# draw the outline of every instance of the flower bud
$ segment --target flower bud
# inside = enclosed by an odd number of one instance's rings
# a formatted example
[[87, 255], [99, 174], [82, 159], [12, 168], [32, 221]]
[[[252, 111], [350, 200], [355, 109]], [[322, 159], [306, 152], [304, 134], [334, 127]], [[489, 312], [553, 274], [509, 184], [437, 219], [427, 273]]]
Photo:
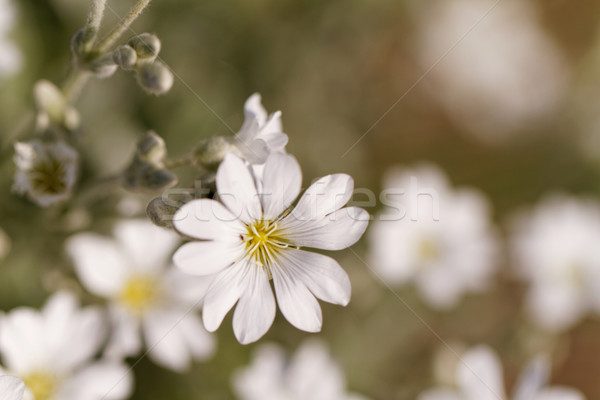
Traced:
[[136, 66], [138, 59], [137, 53], [132, 47], [128, 45], [118, 47], [113, 53], [112, 56], [114, 63], [125, 70], [132, 70]]
[[138, 58], [143, 60], [154, 61], [158, 55], [161, 49], [161, 42], [159, 38], [155, 35], [148, 33], [144, 33], [134, 37], [129, 40], [128, 45], [132, 47], [137, 54]]
[[71, 51], [77, 58], [81, 58], [89, 49], [91, 47], [91, 43], [94, 39], [97, 33], [94, 29], [90, 28], [85, 28], [77, 31], [71, 40]]
[[61, 91], [51, 82], [44, 80], [39, 80], [34, 87], [34, 98], [38, 111], [42, 114], [46, 114], [51, 123], [60, 124], [63, 122], [67, 103]]
[[138, 66], [137, 73], [138, 83], [148, 92], [155, 95], [160, 95], [169, 91], [173, 85], [174, 81], [173, 75], [167, 67], [161, 62], [156, 62], [152, 63], [144, 63]]
[[238, 149], [234, 142], [233, 138], [220, 136], [202, 140], [193, 153], [193, 159], [195, 164], [212, 171], [216, 170], [228, 152], [239, 153]]
[[123, 185], [126, 189], [133, 190], [137, 190], [156, 191], [168, 188], [174, 186], [178, 180], [177, 176], [173, 173], [156, 165], [148, 163], [136, 158], [123, 175]]
[[118, 67], [115, 63], [113, 59], [112, 54], [108, 54], [94, 61], [86, 67], [98, 78], [104, 79], [109, 77], [113, 75], [116, 71]]
[[153, 223], [158, 226], [168, 228], [172, 228], [174, 215], [182, 204], [193, 199], [189, 194], [184, 194], [177, 196], [180, 198], [172, 198], [158, 197], [152, 200], [148, 205], [146, 209], [146, 214]]
[[153, 164], [157, 165], [161, 165], [162, 162], [166, 155], [166, 146], [164, 140], [158, 135], [150, 130], [138, 143], [137, 146], [137, 155], [140, 160]]

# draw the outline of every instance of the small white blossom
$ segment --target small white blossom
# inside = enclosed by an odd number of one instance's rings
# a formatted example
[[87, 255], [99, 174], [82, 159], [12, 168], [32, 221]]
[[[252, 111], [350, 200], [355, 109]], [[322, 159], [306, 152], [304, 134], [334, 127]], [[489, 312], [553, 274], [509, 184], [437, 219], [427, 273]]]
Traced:
[[18, 71], [21, 67], [22, 63], [22, 55], [19, 49], [12, 42], [8, 37], [16, 22], [16, 11], [11, 0], [0, 0], [0, 81], [4, 77], [11, 75]]
[[21, 400], [23, 396], [25, 390], [25, 386], [22, 380], [16, 377], [5, 375], [0, 377], [0, 400]]
[[331, 357], [326, 346], [321, 341], [305, 341], [292, 358], [288, 360], [284, 351], [278, 345], [264, 345], [258, 348], [255, 354], [251, 365], [236, 372], [233, 377], [233, 384], [239, 400], [367, 400], [358, 394], [347, 393], [345, 376], [339, 365]]
[[[466, 352], [461, 358], [456, 368], [455, 387], [441, 387], [427, 391], [419, 396], [417, 400], [508, 400], [504, 387], [502, 367], [498, 356], [489, 348], [485, 346], [477, 346]], [[584, 400], [584, 396], [578, 390], [556, 386], [548, 386], [550, 367], [548, 360], [544, 356], [539, 356], [529, 363], [521, 375], [514, 391], [514, 395], [510, 398], [514, 400]]]
[[169, 259], [179, 239], [176, 234], [153, 225], [145, 220], [132, 220], [119, 223], [115, 226], [113, 239], [90, 233], [77, 234], [68, 240], [67, 249], [74, 261], [77, 273], [84, 286], [95, 295], [108, 299], [114, 332], [105, 354], [110, 358], [136, 355], [141, 350], [143, 337], [151, 359], [162, 366], [178, 371], [188, 368], [192, 359], [203, 360], [212, 355], [215, 346], [214, 339], [203, 327], [200, 318], [196, 313], [209, 282], [202, 278], [189, 276], [169, 266]]
[[569, 71], [563, 54], [545, 31], [534, 2], [518, 0], [506, 0], [496, 3], [477, 0], [436, 0], [420, 3], [419, 28], [416, 41], [417, 57], [423, 69], [428, 71], [427, 81], [430, 85], [432, 95], [436, 96], [448, 111], [448, 115], [469, 132], [481, 139], [495, 141], [530, 128], [532, 124], [542, 123], [559, 107], [567, 87]]
[[322, 328], [322, 313], [317, 299], [345, 306], [350, 300], [351, 287], [348, 276], [335, 260], [327, 256], [299, 249], [304, 247], [328, 250], [341, 250], [354, 244], [363, 234], [367, 226], [369, 216], [363, 209], [352, 207], [343, 208], [353, 194], [353, 179], [345, 174], [330, 175], [316, 181], [303, 195], [294, 209], [288, 213], [288, 209], [300, 193], [302, 174], [295, 157], [281, 153], [272, 153], [265, 163], [261, 180], [252, 172], [244, 161], [233, 154], [228, 154], [217, 171], [216, 182], [219, 201], [208, 199], [194, 200], [181, 207], [174, 217], [174, 227], [187, 236], [201, 240], [185, 244], [174, 254], [174, 262], [181, 269], [192, 274], [205, 275], [217, 274], [210, 286], [204, 302], [203, 315], [204, 324], [209, 331], [216, 330], [229, 310], [237, 303], [233, 319], [233, 327], [237, 339], [244, 344], [256, 341], [267, 332], [275, 317], [276, 306], [270, 282], [272, 278], [280, 310], [291, 324], [304, 331], [317, 332]]
[[261, 96], [256, 93], [249, 97], [245, 104], [244, 108], [245, 120], [240, 130], [235, 136], [235, 142], [243, 158], [251, 164], [263, 164], [271, 152], [283, 152], [288, 141], [288, 136], [282, 131], [281, 114], [280, 110], [270, 115], [269, 116], [261, 103]]
[[600, 241], [600, 207], [596, 202], [577, 200], [569, 197], [555, 196], [544, 200], [533, 212], [516, 217], [512, 228], [511, 247], [517, 269], [517, 274], [530, 284], [527, 300], [527, 307], [532, 320], [541, 328], [555, 332], [570, 328], [589, 312], [600, 313], [600, 251], [598, 245]]
[[68, 293], [60, 292], [51, 297], [41, 311], [23, 307], [11, 311], [0, 319], [0, 352], [8, 374], [21, 378], [25, 383], [26, 388], [24, 400], [120, 400], [128, 397], [132, 387], [132, 377], [126, 365], [119, 361], [94, 361], [93, 357], [97, 354], [106, 336], [101, 311], [91, 307], [80, 309], [76, 298]]
[[463, 293], [484, 290], [497, 266], [498, 244], [495, 231], [491, 223], [488, 202], [480, 193], [469, 189], [452, 190], [441, 170], [433, 166], [421, 166], [411, 170], [394, 170], [389, 173], [385, 183], [387, 198], [387, 206], [374, 223], [370, 232], [371, 264], [383, 279], [393, 284], [413, 283], [427, 302], [436, 308], [445, 309], [455, 306]]
[[17, 169], [14, 180], [13, 190], [20, 194], [27, 194], [30, 199], [43, 208], [65, 200], [71, 196], [73, 187], [76, 181], [78, 168], [78, 153], [71, 147], [62, 141], [50, 142], [44, 142], [37, 140], [26, 142], [19, 142], [15, 144], [15, 154], [14, 159]]

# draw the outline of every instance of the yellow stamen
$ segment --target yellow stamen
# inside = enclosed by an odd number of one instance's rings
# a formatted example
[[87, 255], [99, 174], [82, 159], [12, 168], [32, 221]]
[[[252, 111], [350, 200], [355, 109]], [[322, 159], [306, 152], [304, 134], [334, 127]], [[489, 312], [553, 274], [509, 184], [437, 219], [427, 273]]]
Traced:
[[246, 246], [246, 254], [254, 260], [257, 265], [264, 268], [270, 273], [270, 266], [275, 256], [282, 250], [290, 246], [283, 234], [279, 229], [277, 222], [260, 220], [253, 223], [247, 226], [247, 234], [242, 236]]
[[137, 276], [129, 279], [129, 280], [123, 288], [119, 296], [119, 300], [129, 309], [136, 312], [142, 312], [155, 303], [160, 296], [160, 288], [155, 278], [144, 276]]
[[35, 400], [49, 400], [56, 394], [58, 387], [58, 379], [51, 374], [43, 372], [33, 372], [25, 377], [23, 380], [26, 386], [31, 392]]

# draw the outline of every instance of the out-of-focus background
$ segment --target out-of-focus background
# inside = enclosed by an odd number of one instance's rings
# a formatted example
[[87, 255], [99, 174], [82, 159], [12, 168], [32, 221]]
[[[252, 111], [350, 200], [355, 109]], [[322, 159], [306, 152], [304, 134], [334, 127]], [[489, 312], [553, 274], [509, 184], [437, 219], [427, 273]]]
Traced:
[[[177, 75], [173, 90], [163, 97], [146, 96], [129, 73], [120, 71], [108, 81], [93, 80], [85, 89], [78, 104], [84, 122], [79, 145], [85, 161], [81, 183], [116, 173], [129, 163], [137, 138], [150, 128], [165, 138], [170, 156], [183, 154], [204, 138], [236, 132], [243, 120], [243, 102], [253, 92], [261, 92], [266, 110], [283, 112], [284, 131], [291, 137], [287, 150], [298, 158], [303, 170], [305, 187], [312, 179], [334, 172], [350, 173], [359, 187], [382, 190], [382, 176], [390, 167], [428, 161], [444, 169], [453, 185], [476, 187], [488, 197], [502, 238], [512, 212], [534, 205], [548, 193], [560, 192], [597, 198], [600, 188], [600, 24], [600, 2], [589, 0], [425, 0], [156, 0], [132, 28], [136, 33], [153, 32], [163, 41], [161, 57]], [[353, 250], [335, 255], [353, 280], [353, 298], [347, 309], [324, 304], [323, 338], [346, 372], [349, 388], [377, 400], [411, 399], [435, 384], [434, 363], [444, 341], [460, 348], [484, 342], [498, 351], [503, 362], [508, 387], [512, 387], [519, 372], [537, 350], [551, 348], [553, 357], [552, 383], [578, 387], [590, 399], [600, 398], [600, 323], [591, 317], [561, 335], [548, 335], [534, 328], [523, 310], [526, 286], [513, 277], [507, 250], [493, 283], [485, 293], [467, 295], [451, 311], [432, 311], [411, 286], [384, 285], [361, 260], [368, 260], [368, 240], [362, 240]], [[0, 226], [11, 239], [11, 250], [0, 263], [0, 308], [7, 311], [19, 305], [40, 306], [62, 275], [70, 276], [71, 266], [61, 246], [71, 228], [55, 221], [77, 221], [77, 227], [107, 233], [117, 216], [114, 211], [126, 192], [119, 192], [87, 209], [71, 210], [72, 215], [57, 217], [61, 210], [40, 208], [11, 193], [13, 141], [29, 137], [27, 118], [33, 105], [32, 86], [41, 78], [60, 83], [66, 76], [70, 62], [69, 41], [87, 18], [88, 0], [18, 0], [16, 22], [4, 36], [22, 54], [14, 71], [0, 76]], [[182, 375], [166, 371], [144, 359], [135, 369], [137, 388], [133, 399], [234, 399], [230, 386], [231, 372], [249, 362], [254, 346], [240, 346], [231, 333], [229, 315], [219, 331], [217, 356]], [[288, 325], [279, 314], [273, 327], [261, 342], [278, 342], [293, 351], [308, 335]], [[133, 2], [109, 0], [106, 27], [115, 24]], [[180, 186], [192, 185], [196, 175], [183, 170]], [[143, 205], [151, 196], [137, 195], [133, 197]], [[143, 207], [132, 213], [144, 216]]]

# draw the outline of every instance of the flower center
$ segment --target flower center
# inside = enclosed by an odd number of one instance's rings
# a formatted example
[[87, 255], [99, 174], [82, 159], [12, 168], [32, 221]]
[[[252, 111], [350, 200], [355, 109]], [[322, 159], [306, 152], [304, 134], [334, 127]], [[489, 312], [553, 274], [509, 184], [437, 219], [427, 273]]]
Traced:
[[56, 394], [58, 387], [58, 379], [54, 375], [44, 372], [33, 372], [25, 377], [23, 380], [26, 386], [32, 393], [34, 400], [47, 400], [52, 398]]
[[30, 172], [31, 184], [38, 191], [51, 194], [59, 194], [64, 192], [67, 186], [65, 180], [65, 165], [54, 159], [49, 160], [36, 163]]
[[278, 228], [277, 222], [260, 220], [246, 226], [247, 230], [246, 235], [242, 235], [246, 248], [246, 254], [254, 260], [256, 264], [267, 269], [276, 255], [282, 250], [290, 246], [282, 233]]
[[420, 240], [418, 245], [417, 252], [419, 258], [422, 262], [427, 263], [434, 261], [440, 257], [440, 249], [437, 243], [433, 240], [429, 238], [424, 238]]
[[119, 301], [132, 311], [140, 313], [142, 312], [154, 304], [160, 296], [161, 291], [158, 283], [155, 278], [144, 276], [137, 276], [129, 279], [123, 288], [119, 296]]

